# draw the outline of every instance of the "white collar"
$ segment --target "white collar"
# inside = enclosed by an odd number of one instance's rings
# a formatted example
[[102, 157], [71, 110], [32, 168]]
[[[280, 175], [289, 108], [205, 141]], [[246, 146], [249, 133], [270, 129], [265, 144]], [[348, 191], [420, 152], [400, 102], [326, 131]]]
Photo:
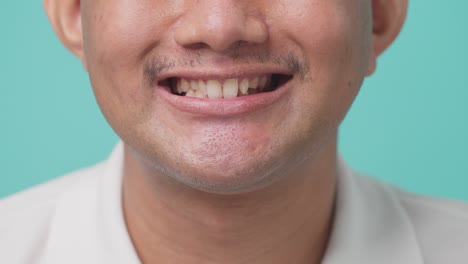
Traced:
[[119, 142], [112, 153], [109, 159], [98, 167], [97, 172], [82, 180], [65, 192], [57, 208], [52, 220], [50, 236], [46, 253], [45, 263], [50, 264], [101, 264], [105, 263], [120, 264], [136, 264], [140, 263], [131, 241], [125, 225], [121, 203], [123, 152], [123, 143]]
[[[76, 263], [97, 264], [107, 263], [118, 264], [136, 264], [140, 263], [126, 228], [121, 205], [123, 150], [123, 144], [119, 143], [109, 158], [99, 169], [97, 174], [80, 181], [65, 192], [53, 215], [45, 259], [47, 264], [72, 264]], [[355, 174], [347, 167], [344, 161], [340, 159], [338, 192], [335, 217], [331, 236], [323, 264], [386, 264], [395, 263], [422, 264], [423, 262], [414, 231], [405, 213], [396, 199], [386, 188], [376, 182]]]
[[414, 229], [406, 213], [395, 195], [389, 187], [377, 181], [357, 174], [350, 169], [344, 160], [340, 158], [335, 217], [328, 248], [322, 264], [396, 264], [423, 264], [423, 260]]

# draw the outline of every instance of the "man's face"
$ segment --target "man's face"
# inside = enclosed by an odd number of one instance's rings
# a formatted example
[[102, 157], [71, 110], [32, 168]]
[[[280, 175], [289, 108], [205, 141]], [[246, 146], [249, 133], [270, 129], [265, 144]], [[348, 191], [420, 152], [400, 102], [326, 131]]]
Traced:
[[[98, 103], [112, 127], [142, 161], [163, 177], [170, 177], [197, 189], [221, 193], [251, 190], [266, 185], [282, 175], [287, 175], [296, 166], [316, 153], [336, 135], [337, 128], [354, 99], [369, 68], [372, 30], [371, 25], [371, 6], [369, 0], [245, 0], [181, 0], [173, 1], [151, 0], [81, 0], [83, 26], [85, 62]], [[185, 82], [195, 84], [193, 92], [206, 84], [209, 98], [199, 99], [191, 96], [204, 96], [197, 92], [177, 93], [184, 89]], [[254, 83], [257, 77], [268, 77], [264, 92]], [[256, 89], [249, 89], [246, 96], [238, 89], [247, 83]], [[219, 86], [224, 84], [224, 96], [239, 96], [231, 99], [214, 99], [223, 93]]]

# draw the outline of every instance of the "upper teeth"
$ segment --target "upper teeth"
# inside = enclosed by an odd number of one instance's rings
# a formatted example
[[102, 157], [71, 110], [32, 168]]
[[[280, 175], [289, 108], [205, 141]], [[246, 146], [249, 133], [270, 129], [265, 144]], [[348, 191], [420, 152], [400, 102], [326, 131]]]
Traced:
[[235, 78], [224, 80], [192, 80], [181, 78], [177, 78], [177, 93], [181, 95], [185, 93], [185, 96], [203, 98], [217, 99], [226, 98], [234, 98], [239, 96], [257, 93], [263, 90], [271, 84], [271, 75], [269, 76], [265, 76], [250, 78]]

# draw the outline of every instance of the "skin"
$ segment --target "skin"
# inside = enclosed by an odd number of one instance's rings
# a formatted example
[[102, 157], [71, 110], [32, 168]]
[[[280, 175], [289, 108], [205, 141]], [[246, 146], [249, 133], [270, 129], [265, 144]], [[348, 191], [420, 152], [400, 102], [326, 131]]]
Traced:
[[[125, 143], [123, 206], [128, 230], [142, 263], [320, 263], [326, 251], [327, 241], [332, 228], [336, 178], [338, 128], [358, 92], [365, 77], [375, 71], [377, 56], [386, 49], [397, 36], [404, 21], [407, 5], [406, 0], [299, 0], [295, 1], [269, 0], [166, 1], [154, 0], [43, 0], [52, 25], [63, 43], [80, 58], [89, 75], [98, 104], [109, 123]], [[156, 93], [153, 80], [165, 75], [207, 74], [221, 76], [257, 73], [271, 68], [289, 73], [293, 77], [281, 99], [257, 111], [225, 117], [206, 116], [186, 113], [169, 105]]]

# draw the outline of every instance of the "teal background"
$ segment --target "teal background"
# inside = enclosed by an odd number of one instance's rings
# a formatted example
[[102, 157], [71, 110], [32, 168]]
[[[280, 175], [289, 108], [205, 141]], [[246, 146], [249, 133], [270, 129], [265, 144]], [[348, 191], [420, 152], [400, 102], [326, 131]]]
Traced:
[[[365, 82], [361, 92], [343, 124], [340, 135], [340, 150], [345, 159], [356, 169], [416, 192], [445, 197], [468, 200], [468, 83], [468, 19], [466, 15], [468, 1], [454, 0], [448, 2], [416, 0], [410, 2], [408, 21], [401, 35], [394, 45], [380, 58], [377, 72]], [[0, 19], [1, 24], [0, 97], [0, 198], [4, 196], [106, 158], [117, 139], [101, 115], [93, 97], [88, 79], [78, 60], [66, 51], [55, 37], [38, 0], [3, 1]]]

